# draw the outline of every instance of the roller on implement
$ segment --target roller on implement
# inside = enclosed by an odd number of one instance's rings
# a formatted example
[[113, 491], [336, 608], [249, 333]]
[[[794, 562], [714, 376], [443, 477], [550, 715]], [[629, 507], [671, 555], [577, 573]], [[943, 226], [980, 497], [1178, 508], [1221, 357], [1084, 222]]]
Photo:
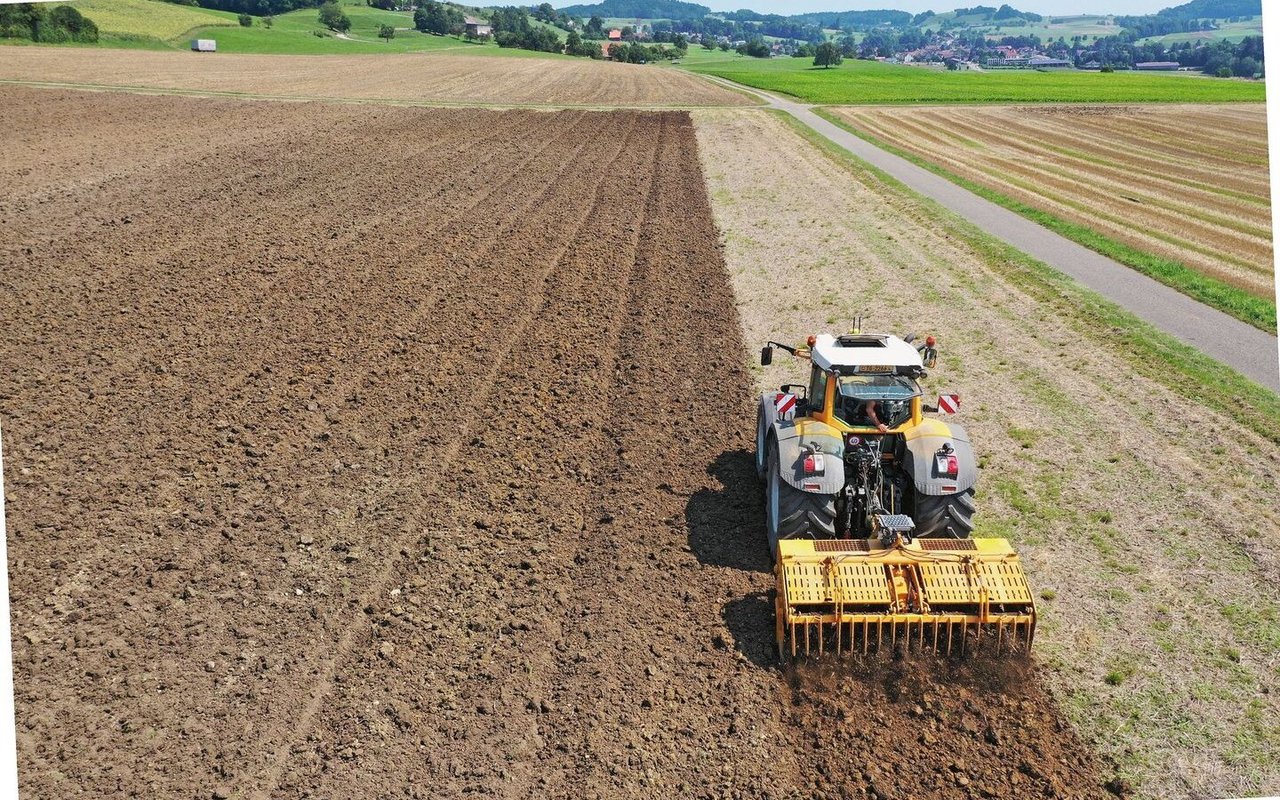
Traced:
[[1004, 538], [972, 538], [976, 465], [970, 442], [962, 427], [924, 416], [924, 412], [956, 413], [960, 399], [955, 394], [941, 394], [936, 406], [925, 406], [918, 381], [937, 361], [934, 339], [913, 346], [914, 338], [855, 331], [849, 334], [811, 336], [805, 346], [793, 347], [770, 341], [761, 354], [762, 365], [770, 365], [774, 347], [812, 363], [809, 385], [785, 385], [761, 396], [757, 425], [756, 468], [765, 485], [767, 528], [776, 576], [776, 635], [780, 656], [789, 657], [917, 648], [942, 653], [990, 652], [1001, 655], [1028, 651], [1034, 639], [1036, 615], [1032, 593], [1016, 553]]

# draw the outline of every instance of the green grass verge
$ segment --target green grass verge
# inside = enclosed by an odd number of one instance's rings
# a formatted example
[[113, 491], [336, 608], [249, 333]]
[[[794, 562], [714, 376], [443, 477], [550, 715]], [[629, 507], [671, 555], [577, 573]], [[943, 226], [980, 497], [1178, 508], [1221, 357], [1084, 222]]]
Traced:
[[[379, 10], [357, 0], [342, 0], [341, 7], [353, 25], [343, 39], [319, 24], [317, 8], [306, 8], [274, 16], [269, 29], [261, 17], [254, 17], [250, 27], [239, 26], [237, 14], [151, 0], [70, 0], [72, 4], [100, 27], [100, 40], [95, 44], [68, 44], [60, 46], [169, 50], [188, 50], [193, 38], [215, 39], [218, 53], [305, 55], [330, 55], [446, 52], [450, 54], [483, 55], [529, 58], [568, 58], [564, 55], [498, 47], [495, 43], [469, 42], [457, 36], [436, 36], [415, 31], [412, 13]], [[377, 37], [382, 24], [397, 28], [394, 38], [386, 41]], [[23, 44], [22, 40], [0, 40], [5, 44]]]
[[1130, 267], [1184, 294], [1262, 330], [1275, 333], [1277, 329], [1277, 305], [1273, 299], [1259, 297], [1244, 290], [1203, 274], [1179, 262], [1144, 252], [1105, 236], [1085, 226], [1064, 220], [953, 173], [915, 154], [895, 146], [850, 124], [829, 109], [818, 108], [815, 113], [846, 131], [936, 174], [990, 201], [1030, 219], [1067, 238]]
[[1128, 72], [1105, 73], [1095, 72], [1017, 70], [952, 72], [922, 67], [891, 65], [872, 61], [848, 60], [838, 68], [813, 68], [811, 59], [786, 58], [758, 59], [744, 57], [735, 59], [706, 59], [685, 65], [692, 71], [710, 74], [760, 89], [784, 93], [810, 103], [829, 105], [939, 103], [1089, 102], [1094, 103], [1137, 102], [1264, 102], [1266, 89], [1262, 82], [1217, 79], [1185, 74], [1163, 74]]
[[786, 121], [796, 132], [860, 180], [871, 185], [879, 184], [889, 195], [909, 197], [938, 221], [945, 232], [969, 246], [993, 271], [1050, 308], [1080, 334], [1126, 359], [1134, 372], [1217, 411], [1270, 442], [1280, 444], [1280, 396], [1152, 326], [1078, 282], [987, 233], [927, 197], [921, 196], [893, 177], [859, 159], [782, 110], [767, 109]]

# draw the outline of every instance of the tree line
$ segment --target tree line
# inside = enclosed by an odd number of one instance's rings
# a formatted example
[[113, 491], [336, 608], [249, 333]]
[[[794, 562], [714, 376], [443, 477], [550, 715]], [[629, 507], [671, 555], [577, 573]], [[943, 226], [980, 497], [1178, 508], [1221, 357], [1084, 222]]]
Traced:
[[98, 41], [99, 33], [96, 24], [71, 6], [63, 5], [51, 8], [47, 4], [21, 3], [0, 5], [0, 38], [24, 39], [41, 43], [56, 43], [73, 42], [92, 43]]

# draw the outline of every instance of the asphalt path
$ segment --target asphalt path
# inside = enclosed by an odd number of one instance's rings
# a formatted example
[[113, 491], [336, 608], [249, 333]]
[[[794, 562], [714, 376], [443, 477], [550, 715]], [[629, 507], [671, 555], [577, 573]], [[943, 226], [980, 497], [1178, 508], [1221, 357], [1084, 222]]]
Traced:
[[1277, 337], [1210, 307], [971, 192], [900, 157], [867, 142], [817, 115], [811, 105], [795, 102], [718, 78], [709, 79], [762, 98], [768, 106], [788, 113], [834, 143], [1009, 244], [1082, 283], [1162, 331], [1216, 359], [1262, 385], [1280, 393], [1280, 354]]

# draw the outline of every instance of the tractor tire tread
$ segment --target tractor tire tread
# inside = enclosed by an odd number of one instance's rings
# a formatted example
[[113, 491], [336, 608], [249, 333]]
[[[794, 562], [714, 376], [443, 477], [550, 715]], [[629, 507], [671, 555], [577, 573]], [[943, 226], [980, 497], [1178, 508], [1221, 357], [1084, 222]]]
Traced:
[[916, 495], [914, 520], [916, 527], [916, 535], [923, 538], [941, 538], [964, 539], [971, 538], [973, 533], [973, 517], [976, 512], [973, 487], [958, 493], [938, 496]]

